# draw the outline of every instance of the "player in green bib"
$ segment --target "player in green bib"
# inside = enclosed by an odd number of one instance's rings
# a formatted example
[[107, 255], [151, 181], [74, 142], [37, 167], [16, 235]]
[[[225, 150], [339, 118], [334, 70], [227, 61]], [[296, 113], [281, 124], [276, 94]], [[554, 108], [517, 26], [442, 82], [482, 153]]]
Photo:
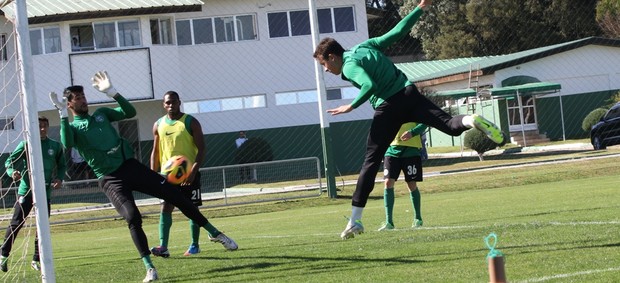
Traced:
[[423, 146], [421, 136], [425, 132], [428, 127], [423, 124], [418, 124], [414, 122], [410, 122], [402, 125], [397, 135], [394, 139], [385, 153], [384, 164], [384, 203], [386, 215], [386, 220], [383, 226], [378, 229], [380, 231], [394, 229], [393, 214], [394, 201], [395, 197], [394, 190], [394, 185], [402, 171], [409, 190], [414, 213], [413, 214], [414, 218], [412, 227], [418, 227], [423, 225], [421, 214], [421, 210], [420, 193], [417, 186], [417, 182], [421, 182], [423, 178], [422, 158], [421, 155]]
[[[131, 118], [136, 115], [136, 110], [113, 86], [106, 72], [97, 72], [93, 78], [93, 87], [118, 103], [119, 107], [115, 108], [100, 107], [89, 115], [88, 104], [83, 87], [78, 85], [70, 86], [65, 89], [62, 101], [59, 101], [55, 93], [50, 93], [51, 101], [59, 111], [61, 122], [60, 127], [61, 141], [66, 148], [75, 147], [93, 170], [98, 178], [99, 185], [117, 211], [127, 222], [131, 237], [147, 270], [146, 276], [142, 282], [150, 282], [158, 279], [158, 275], [154, 265], [151, 260], [147, 237], [142, 226], [142, 216], [135, 202], [133, 190], [162, 199], [178, 208], [187, 217], [208, 231], [211, 241], [220, 243], [228, 250], [235, 250], [239, 247], [233, 240], [213, 226], [191, 201], [180, 193], [179, 187], [168, 183], [165, 177], [154, 171], [134, 158], [134, 152], [128, 142], [121, 138], [111, 123], [117, 121]], [[74, 121], [70, 123], [67, 109], [70, 109], [74, 117]]]
[[[15, 239], [25, 222], [34, 205], [33, 200], [28, 171], [27, 156], [27, 145], [26, 141], [21, 141], [5, 162], [6, 172], [15, 182], [19, 182], [17, 197], [13, 210], [13, 215], [9, 225], [6, 230], [4, 241], [1, 247], [0, 268], [3, 272], [8, 272], [8, 265], [7, 261]], [[58, 141], [51, 139], [46, 135], [49, 128], [49, 120], [41, 115], [38, 119], [40, 132], [43, 167], [45, 180], [48, 215], [49, 217], [50, 209], [51, 191], [62, 187], [62, 183], [66, 172], [66, 161], [63, 147]], [[34, 253], [31, 264], [31, 267], [36, 270], [40, 270], [40, 261], [38, 241], [37, 235], [35, 236], [34, 249]]]
[[[164, 94], [163, 101], [163, 106], [167, 114], [156, 121], [153, 127], [154, 143], [150, 161], [152, 170], [161, 172], [161, 166], [173, 156], [184, 155], [192, 164], [191, 172], [187, 180], [179, 186], [182, 193], [198, 207], [202, 205], [200, 174], [199, 169], [204, 160], [205, 154], [204, 138], [201, 125], [194, 117], [180, 111], [181, 100], [178, 93], [174, 91], [169, 91]], [[169, 237], [172, 224], [172, 213], [175, 207], [170, 203], [162, 201], [159, 226], [160, 245], [151, 249], [152, 254], [156, 256], [168, 257], [170, 254], [168, 248]], [[184, 256], [200, 253], [199, 243], [200, 226], [190, 219], [190, 233], [192, 241]]]
[[374, 187], [374, 183], [384, 154], [401, 125], [408, 122], [422, 123], [453, 136], [457, 136], [474, 127], [482, 131], [492, 140], [500, 145], [504, 143], [504, 136], [497, 126], [477, 114], [451, 116], [422, 95], [413, 83], [394, 64], [382, 51], [410, 33], [411, 29], [423, 13], [423, 9], [431, 5], [432, 0], [422, 0], [414, 10], [406, 16], [393, 28], [384, 35], [367, 40], [346, 51], [334, 38], [324, 38], [317, 46], [313, 56], [326, 71], [340, 76], [344, 80], [351, 82], [359, 90], [359, 94], [351, 103], [326, 111], [332, 115], [347, 114], [368, 100], [375, 111], [368, 136], [365, 157], [352, 198], [352, 213], [348, 223], [341, 235], [341, 239], [348, 239], [365, 232], [361, 221], [363, 210]]

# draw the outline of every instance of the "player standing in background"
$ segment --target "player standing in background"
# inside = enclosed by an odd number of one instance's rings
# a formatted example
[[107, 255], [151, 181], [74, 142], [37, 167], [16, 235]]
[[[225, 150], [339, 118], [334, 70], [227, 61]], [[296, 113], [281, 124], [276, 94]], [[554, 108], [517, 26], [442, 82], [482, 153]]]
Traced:
[[[150, 160], [151, 169], [157, 172], [161, 171], [161, 165], [173, 156], [183, 155], [192, 163], [191, 172], [188, 178], [179, 186], [180, 192], [194, 203], [196, 207], [202, 206], [200, 174], [199, 169], [204, 160], [205, 152], [204, 137], [200, 123], [192, 116], [180, 111], [181, 101], [178, 93], [174, 91], [169, 91], [164, 94], [163, 101], [163, 106], [167, 114], [156, 121], [153, 127], [154, 142]], [[172, 213], [175, 207], [170, 203], [162, 201], [159, 226], [160, 245], [151, 249], [152, 254], [156, 256], [168, 257], [170, 254], [167, 248], [172, 224]], [[199, 243], [200, 226], [190, 219], [190, 233], [192, 241], [184, 256], [200, 253]]]
[[[237, 244], [211, 224], [192, 202], [180, 193], [178, 187], [167, 182], [165, 178], [134, 158], [134, 152], [128, 142], [121, 138], [111, 122], [132, 118], [136, 115], [136, 110], [113, 86], [106, 72], [97, 72], [93, 78], [93, 87], [116, 101], [120, 107], [116, 108], [100, 107], [91, 115], [89, 114], [88, 103], [82, 86], [76, 85], [68, 87], [64, 90], [63, 100], [59, 101], [55, 93], [50, 93], [50, 97], [54, 105], [59, 111], [61, 122], [60, 127], [61, 141], [66, 148], [76, 147], [92, 169], [99, 180], [99, 185], [117, 211], [127, 222], [131, 237], [147, 270], [143, 282], [150, 282], [158, 279], [158, 274], [151, 260], [147, 237], [142, 227], [142, 216], [135, 202], [133, 191], [141, 192], [164, 200], [179, 208], [184, 215], [208, 231], [212, 241], [221, 243], [227, 250], [234, 250], [238, 248]], [[69, 123], [67, 108], [71, 110], [75, 120]]]
[[401, 125], [407, 122], [419, 122], [435, 128], [449, 135], [458, 136], [468, 129], [474, 127], [482, 131], [492, 140], [500, 145], [504, 143], [504, 135], [494, 124], [478, 115], [460, 115], [453, 117], [434, 104], [419, 92], [415, 85], [411, 82], [407, 78], [382, 51], [389, 46], [408, 34], [423, 12], [431, 4], [431, 0], [422, 0], [416, 8], [406, 16], [391, 30], [382, 36], [369, 39], [355, 46], [349, 50], [345, 50], [334, 38], [326, 38], [321, 40], [312, 56], [324, 67], [325, 71], [341, 76], [345, 80], [349, 81], [361, 91], [351, 104], [343, 105], [337, 108], [327, 110], [329, 114], [336, 115], [347, 113], [358, 107], [368, 100], [375, 110], [368, 137], [365, 157], [352, 200], [352, 213], [348, 223], [341, 235], [341, 239], [347, 239], [365, 231], [361, 221], [363, 210], [374, 187], [375, 179], [385, 152]]
[[386, 220], [383, 226], [378, 229], [378, 231], [390, 230], [394, 229], [393, 215], [394, 199], [395, 201], [394, 185], [399, 176], [401, 170], [402, 171], [410, 193], [410, 197], [414, 212], [413, 214], [414, 218], [412, 227], [418, 227], [423, 225], [421, 214], [421, 197], [416, 183], [423, 181], [422, 152], [423, 146], [421, 136], [428, 127], [423, 124], [418, 124], [411, 122], [402, 125], [397, 135], [385, 153], [384, 164], [384, 182], [385, 186], [384, 191], [384, 203], [386, 215]]
[[[27, 150], [27, 145], [26, 141], [21, 141], [5, 162], [6, 171], [8, 176], [11, 176], [14, 182], [19, 182], [19, 186], [17, 194], [17, 200], [14, 205], [12, 218], [10, 223], [6, 230], [4, 241], [1, 247], [0, 268], [3, 272], [8, 272], [8, 260], [15, 238], [23, 226], [25, 221], [33, 207], [33, 195], [31, 189], [28, 171]], [[48, 213], [49, 218], [50, 210], [51, 190], [61, 188], [66, 169], [66, 161], [63, 148], [59, 142], [52, 139], [48, 138], [47, 133], [49, 126], [49, 120], [43, 116], [39, 116], [38, 120], [40, 133], [43, 166], [46, 190], [46, 194]], [[40, 270], [40, 261], [38, 239], [35, 235], [34, 252], [31, 267], [36, 270]]]

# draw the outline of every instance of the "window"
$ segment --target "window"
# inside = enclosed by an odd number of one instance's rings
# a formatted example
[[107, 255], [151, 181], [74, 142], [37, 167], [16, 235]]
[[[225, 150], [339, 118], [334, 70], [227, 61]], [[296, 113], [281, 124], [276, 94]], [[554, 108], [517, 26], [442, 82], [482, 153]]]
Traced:
[[82, 51], [121, 47], [142, 46], [141, 40], [140, 29], [138, 20], [131, 20], [129, 21], [99, 22], [74, 25], [70, 25], [70, 32], [72, 39], [72, 51]]
[[262, 108], [266, 107], [265, 99], [265, 95], [254, 95], [250, 96], [218, 99], [186, 102], [183, 105], [184, 112], [189, 113], [203, 113], [245, 109], [258, 108]]
[[276, 101], [276, 105], [288, 105], [293, 104], [308, 103], [317, 102], [318, 100], [317, 94], [315, 90], [308, 90], [306, 91], [291, 92], [277, 93], [275, 95]]
[[255, 40], [257, 37], [255, 19], [255, 15], [242, 15], [238, 16], [234, 16], [210, 18], [180, 20], [176, 21], [177, 45], [190, 45], [220, 42], [229, 42], [249, 40]]
[[14, 118], [12, 117], [10, 118], [0, 118], [0, 131], [13, 130], [14, 130]]
[[355, 99], [359, 93], [359, 89], [358, 89], [354, 87], [347, 87], [341, 89], [342, 97], [342, 99]]
[[172, 44], [172, 36], [171, 19], [151, 19], [150, 21], [151, 39], [153, 45], [159, 45]]
[[8, 60], [7, 42], [6, 38], [6, 34], [1, 34], [0, 37], [0, 58], [5, 61]]
[[[309, 14], [308, 10], [299, 10], [301, 11], [278, 12], [268, 13], [268, 22], [270, 38], [285, 37], [292, 36], [307, 35], [311, 34]], [[337, 8], [326, 8], [317, 10], [317, 15], [319, 30], [320, 33], [327, 33], [355, 31], [355, 20], [353, 7], [341, 7]]]
[[[58, 27], [51, 27], [49, 28], [43, 28], [31, 29], [30, 31], [31, 51], [32, 55], [47, 54], [61, 52], [60, 37], [60, 31]], [[3, 58], [5, 56], [3, 53]]]

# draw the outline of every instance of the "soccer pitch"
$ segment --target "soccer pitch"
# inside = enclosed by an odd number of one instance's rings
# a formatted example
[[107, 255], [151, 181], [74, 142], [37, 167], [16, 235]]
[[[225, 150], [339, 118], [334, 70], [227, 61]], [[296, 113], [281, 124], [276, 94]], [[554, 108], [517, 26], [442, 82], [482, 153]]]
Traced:
[[[488, 282], [486, 256], [489, 251], [483, 239], [493, 231], [498, 237], [497, 249], [504, 253], [507, 279], [511, 282], [616, 282], [620, 280], [620, 207], [618, 193], [618, 165], [619, 157], [561, 165], [564, 174], [574, 178], [558, 181], [554, 177], [558, 166], [553, 164], [532, 168], [498, 170], [492, 174], [499, 179], [514, 177], [544, 180], [545, 173], [551, 181], [486, 189], [462, 190], [425, 193], [426, 183], [442, 182], [441, 176], [426, 179], [421, 185], [424, 228], [410, 229], [412, 218], [411, 205], [402, 183], [398, 182], [394, 216], [396, 231], [376, 232], [384, 218], [381, 184], [377, 184], [362, 217], [367, 232], [344, 242], [339, 236], [350, 213], [350, 199], [346, 197], [335, 199], [322, 198], [217, 210], [204, 210], [216, 226], [236, 240], [240, 248], [234, 252], [226, 252], [221, 245], [209, 243], [205, 231], [201, 235], [201, 253], [188, 258], [182, 255], [190, 242], [188, 222], [182, 215], [176, 213], [170, 241], [171, 258], [152, 258], [163, 282]], [[57, 282], [139, 282], [144, 276], [145, 270], [129, 236], [124, 219], [77, 224], [52, 226], [54, 261]], [[17, 277], [2, 277], [4, 281], [40, 282], [35, 272], [27, 269], [28, 259], [22, 263], [10, 262], [10, 268], [21, 269]], [[148, 215], [144, 225], [151, 247], [158, 244], [158, 215]], [[449, 178], [454, 186], [463, 181], [463, 186], [489, 176], [489, 172], [479, 172]], [[250, 213], [253, 208], [259, 211], [261, 206], [271, 206], [270, 212]], [[222, 214], [235, 214], [233, 210], [245, 210], [238, 216], [223, 217]], [[590, 167], [598, 172], [604, 167], [604, 175], [588, 173]], [[25, 248], [31, 254], [31, 247], [21, 247], [13, 252], [17, 255]], [[348, 187], [341, 194], [351, 193], [354, 188]]]

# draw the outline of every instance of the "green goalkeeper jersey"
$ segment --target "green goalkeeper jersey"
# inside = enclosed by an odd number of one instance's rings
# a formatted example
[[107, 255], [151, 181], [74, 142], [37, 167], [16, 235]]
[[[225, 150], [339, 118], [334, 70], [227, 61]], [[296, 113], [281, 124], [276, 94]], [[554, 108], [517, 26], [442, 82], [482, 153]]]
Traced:
[[407, 86], [412, 84], [403, 72], [398, 69], [388, 57], [383, 54], [383, 50], [408, 34], [414, 25], [423, 13], [421, 8], [417, 7], [405, 17], [391, 30], [382, 36], [369, 39], [344, 52], [343, 59], [342, 79], [349, 81], [361, 91], [351, 104], [353, 108], [357, 108], [368, 100], [375, 109], [387, 99]]
[[113, 172], [119, 168], [125, 160], [134, 157], [134, 152], [129, 143], [120, 137], [116, 129], [112, 126], [111, 122], [118, 121], [134, 117], [137, 114], [135, 108], [123, 97], [120, 94], [114, 97], [120, 106], [114, 109], [105, 107], [99, 108], [91, 115], [75, 116], [73, 122], [69, 123], [68, 118], [62, 118], [61, 123], [61, 141], [66, 148], [75, 147], [88, 164], [91, 167], [98, 178]]

